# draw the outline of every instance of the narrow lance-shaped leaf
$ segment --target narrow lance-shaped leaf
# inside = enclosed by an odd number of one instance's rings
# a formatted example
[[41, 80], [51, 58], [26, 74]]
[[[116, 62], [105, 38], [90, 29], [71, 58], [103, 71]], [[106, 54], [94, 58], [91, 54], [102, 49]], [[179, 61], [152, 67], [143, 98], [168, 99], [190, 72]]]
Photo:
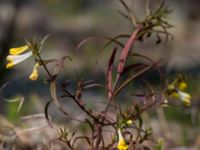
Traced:
[[99, 87], [104, 88], [106, 87], [102, 84], [96, 83], [94, 83], [94, 80], [87, 80], [89, 81], [84, 81], [83, 85], [83, 89], [87, 89], [95, 87]]
[[128, 16], [126, 17], [130, 18], [134, 26], [137, 26], [137, 22], [135, 17], [131, 10], [128, 6], [123, 0], [119, 0], [124, 7], [128, 13]]
[[44, 108], [44, 112], [46, 120], [48, 124], [52, 129], [53, 127], [53, 125], [51, 123], [50, 116], [48, 114], [48, 109], [52, 101], [53, 100], [49, 100], [46, 104]]
[[57, 95], [56, 86], [56, 82], [54, 81], [53, 80], [50, 84], [50, 88], [51, 96], [53, 100], [53, 101], [55, 104], [60, 110], [63, 114], [68, 115], [68, 114], [62, 107], [58, 99]]
[[144, 73], [153, 67], [159, 64], [162, 59], [160, 59], [160, 60], [148, 66], [135, 74], [132, 75], [118, 87], [115, 91], [113, 95], [116, 96], [125, 86], [126, 88], [127, 83], [128, 84], [137, 77]]
[[114, 60], [116, 52], [117, 49], [115, 48], [112, 53], [110, 57], [108, 66], [107, 75], [107, 82], [108, 96], [109, 101], [110, 100], [112, 96], [112, 92], [113, 94], [112, 89], [112, 72]]
[[141, 28], [141, 26], [139, 27], [134, 31], [132, 35], [127, 42], [123, 50], [122, 51], [119, 62], [117, 70], [118, 72], [116, 80], [116, 84], [117, 83], [120, 77], [122, 72], [123, 72], [125, 64], [126, 61], [130, 50], [135, 40], [136, 40], [137, 34]]
[[136, 64], [131, 64], [126, 66], [125, 68], [124, 66], [124, 70], [122, 74], [122, 75], [130, 71], [134, 70], [135, 71], [139, 71], [147, 67], [148, 67], [148, 65], [144, 63], [134, 63]]
[[43, 48], [45, 42], [49, 37], [50, 35], [49, 34], [45, 36], [42, 40], [40, 44], [39, 50], [40, 52]]
[[71, 57], [67, 56], [63, 56], [63, 57], [56, 61], [56, 65], [53, 71], [53, 75], [56, 77], [63, 68], [64, 70], [64, 65], [65, 61], [67, 58], [71, 61], [72, 61]]
[[76, 48], [76, 51], [79, 51], [81, 47], [82, 47], [89, 42], [95, 40], [99, 39], [108, 40], [108, 42], [103, 46], [104, 47], [99, 50], [101, 52], [103, 50], [112, 43], [114, 43], [120, 46], [120, 47], [124, 47], [124, 45], [116, 39], [121, 38], [126, 38], [130, 36], [128, 35], [117, 35], [117, 36], [113, 38], [107, 37], [90, 37], [81, 41]]

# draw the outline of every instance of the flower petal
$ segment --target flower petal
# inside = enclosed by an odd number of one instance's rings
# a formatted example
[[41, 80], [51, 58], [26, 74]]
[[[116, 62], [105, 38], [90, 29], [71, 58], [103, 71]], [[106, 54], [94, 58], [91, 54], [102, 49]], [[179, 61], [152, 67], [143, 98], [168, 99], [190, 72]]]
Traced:
[[191, 98], [190, 94], [189, 94], [185, 92], [183, 92], [179, 90], [178, 93], [180, 97], [182, 100], [185, 99], [191, 99]]
[[34, 66], [33, 70], [30, 76], [29, 77], [30, 80], [37, 80], [38, 76], [38, 70], [37, 70], [39, 66], [39, 64], [37, 62]]
[[119, 139], [117, 147], [118, 147], [118, 150], [127, 150], [128, 148], [128, 146], [125, 142], [120, 129], [118, 129], [118, 135]]
[[30, 48], [26, 45], [24, 46], [19, 47], [15, 48], [11, 48], [9, 51], [9, 54], [12, 55], [16, 55], [20, 54], [29, 49]]
[[126, 121], [127, 126], [128, 125], [132, 125], [133, 123], [133, 121], [129, 119], [129, 120]]
[[180, 97], [180, 98], [184, 105], [189, 106], [191, 105], [191, 99], [192, 99], [191, 95], [185, 92], [183, 92], [179, 90], [178, 93]]
[[191, 100], [189, 99], [184, 99], [182, 102], [184, 105], [189, 107], [191, 104]]
[[178, 86], [179, 89], [181, 90], [185, 90], [187, 87], [187, 83], [185, 82], [180, 82]]
[[7, 68], [9, 68], [23, 61], [28, 58], [32, 55], [32, 52], [31, 51], [24, 54], [18, 55], [8, 55], [6, 59], [10, 62], [7, 64]]

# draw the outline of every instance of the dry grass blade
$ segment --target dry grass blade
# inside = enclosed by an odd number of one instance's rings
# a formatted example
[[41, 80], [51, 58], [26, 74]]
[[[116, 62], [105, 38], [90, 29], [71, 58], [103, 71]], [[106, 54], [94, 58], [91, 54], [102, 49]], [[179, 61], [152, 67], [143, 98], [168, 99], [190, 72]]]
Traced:
[[81, 47], [90, 41], [95, 40], [98, 38], [96, 37], [90, 37], [88, 38], [87, 38], [81, 41], [76, 48], [76, 51], [80, 50]]
[[[2, 98], [0, 96], [0, 100], [1, 99], [7, 102], [12, 102], [10, 103], [15, 102], [19, 102], [18, 109], [17, 107], [17, 111], [18, 113], [21, 109], [24, 102], [24, 97], [22, 96], [20, 97], [18, 97], [10, 99]], [[1, 88], [0, 89], [0, 95], [3, 91], [5, 87], [6, 89], [6, 86], [10, 83], [8, 82], [4, 84], [3, 84]]]
[[105, 86], [103, 84], [95, 83], [94, 84], [94, 80], [87, 80], [89, 81], [84, 81], [83, 84], [83, 89], [88, 89], [94, 87], [98, 87], [105, 88]]
[[23, 96], [19, 97], [10, 99], [2, 99], [7, 102], [12, 102], [10, 103], [15, 102], [19, 102], [18, 109], [17, 107], [17, 111], [18, 113], [21, 109], [24, 102], [24, 97]]
[[29, 128], [27, 129], [25, 129], [17, 133], [14, 137], [17, 137], [28, 132], [32, 132], [43, 129], [44, 128], [48, 126], [48, 123], [42, 125], [41, 126]]
[[105, 40], [109, 40], [108, 43], [104, 44], [106, 45], [104, 46], [103, 47], [100, 51], [100, 52], [113, 42], [121, 47], [125, 47], [124, 46], [121, 42], [117, 41], [118, 38], [123, 37], [130, 37], [127, 35], [121, 35], [123, 36], [120, 35], [113, 38], [107, 37], [90, 37], [85, 39], [80, 42], [76, 48], [76, 51], [80, 50], [81, 46], [82, 47], [87, 43], [94, 40], [101, 39]]
[[83, 89], [93, 88], [94, 87], [98, 87], [105, 88], [105, 86], [101, 84], [95, 83], [93, 84], [85, 85]]
[[23, 120], [33, 119], [38, 118], [45, 118], [45, 114], [41, 113], [37, 114], [35, 114], [21, 117], [20, 119]]
[[[49, 124], [49, 122], [46, 123], [40, 126], [28, 128], [29, 129], [25, 129], [19, 132], [18, 132], [16, 136], [18, 136], [22, 134], [27, 132], [31, 132], [42, 129], [48, 126]], [[34, 114], [32, 115], [24, 116], [20, 118], [22, 121], [25, 121], [37, 119], [43, 119], [41, 118], [45, 119], [46, 119], [46, 118], [45, 114]], [[51, 119], [50, 115], [48, 118], [51, 120]]]
[[1, 95], [4, 89], [9, 83], [10, 82], [7, 82], [1, 86], [0, 91], [0, 93]]

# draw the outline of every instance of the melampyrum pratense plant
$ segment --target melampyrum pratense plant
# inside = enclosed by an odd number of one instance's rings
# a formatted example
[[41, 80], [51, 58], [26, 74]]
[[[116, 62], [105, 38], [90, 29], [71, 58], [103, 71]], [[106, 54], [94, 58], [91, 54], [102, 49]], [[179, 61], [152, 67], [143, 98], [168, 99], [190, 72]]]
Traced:
[[[85, 141], [86, 144], [82, 147], [93, 150], [102, 149], [117, 149], [122, 150], [133, 149], [137, 149], [138, 146], [142, 146], [144, 141], [148, 141], [153, 131], [150, 127], [144, 128], [143, 121], [141, 114], [148, 111], [151, 107], [152, 108], [174, 105], [174, 102], [182, 104], [187, 107], [191, 105], [191, 96], [186, 92], [187, 84], [184, 77], [180, 75], [172, 81], [168, 81], [164, 72], [160, 69], [161, 59], [157, 61], [154, 61], [150, 58], [138, 53], [136, 53], [131, 49], [136, 42], [141, 42], [147, 38], [156, 37], [156, 44], [165, 44], [169, 38], [173, 39], [173, 37], [167, 30], [173, 26], [168, 23], [167, 18], [171, 11], [168, 10], [164, 5], [164, 0], [161, 0], [159, 6], [154, 10], [150, 10], [148, 6], [148, 0], [146, 6], [146, 16], [140, 20], [135, 17], [130, 8], [123, 0], [118, 1], [124, 6], [126, 13], [118, 12], [128, 20], [131, 25], [131, 32], [111, 38], [107, 38], [108, 42], [105, 44], [104, 48], [111, 44], [115, 45], [113, 49], [107, 65], [107, 73], [105, 78], [105, 82], [101, 83], [97, 81], [85, 81], [82, 79], [77, 82], [77, 89], [73, 91], [69, 90], [71, 87], [65, 85], [57, 79], [64, 65], [65, 60], [68, 59], [73, 61], [70, 56], [65, 56], [60, 59], [50, 59], [46, 60], [41, 54], [44, 43], [48, 36], [47, 36], [40, 42], [31, 39], [26, 41], [26, 45], [16, 48], [11, 48], [7, 57], [8, 62], [6, 67], [10, 69], [14, 66], [30, 57], [34, 58], [35, 62], [33, 66], [33, 71], [29, 77], [30, 80], [36, 80], [39, 76], [38, 69], [43, 68], [47, 74], [46, 82], [48, 82], [50, 88], [51, 98], [47, 103], [44, 109], [45, 114], [48, 124], [52, 126], [51, 122], [49, 118], [48, 109], [51, 103], [55, 104], [64, 115], [69, 116], [71, 115], [66, 111], [68, 106], [64, 106], [60, 103], [61, 99], [71, 100], [87, 115], [87, 119], [83, 120], [83, 122], [88, 124], [90, 130], [87, 135], [80, 135], [79, 130], [71, 131], [64, 127], [59, 129], [59, 140], [65, 143], [68, 149], [75, 150], [79, 145], [80, 141]], [[121, 104], [117, 101], [119, 94], [140, 76], [145, 74], [152, 69], [157, 70], [163, 86], [155, 88], [149, 84], [149, 89], [143, 94], [135, 94], [134, 96], [142, 101], [134, 102], [129, 106], [127, 110], [121, 109]], [[105, 91], [100, 93], [105, 95], [105, 108], [98, 112], [85, 106], [87, 102], [83, 101], [83, 96], [84, 90], [95, 86], [97, 86]], [[128, 64], [127, 61], [131, 57], [136, 57], [142, 59], [146, 63], [136, 63]], [[51, 64], [56, 64], [54, 70], [49, 70], [48, 65]], [[155, 143], [155, 149], [160, 149], [161, 144]], [[84, 40], [78, 47], [89, 42]], [[105, 131], [109, 133], [109, 137], [104, 136]], [[121, 42], [121, 39], [127, 39], [125, 43]], [[61, 97], [57, 92], [62, 92]], [[117, 57], [116, 53], [119, 53], [119, 58]], [[174, 99], [180, 100], [175, 102]], [[104, 129], [110, 129], [108, 131]]]

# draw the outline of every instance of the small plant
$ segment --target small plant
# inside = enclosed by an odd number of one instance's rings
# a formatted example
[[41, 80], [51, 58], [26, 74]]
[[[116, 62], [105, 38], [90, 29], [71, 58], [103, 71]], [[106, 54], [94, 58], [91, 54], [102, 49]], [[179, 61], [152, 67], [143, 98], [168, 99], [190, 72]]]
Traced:
[[[145, 39], [154, 36], [156, 37], [156, 44], [165, 43], [169, 40], [168, 39], [173, 37], [167, 30], [173, 26], [167, 22], [167, 17], [170, 12], [164, 5], [164, 0], [161, 1], [158, 7], [154, 10], [149, 10], [147, 2], [146, 17], [141, 20], [136, 19], [136, 18], [129, 7], [123, 0], [118, 1], [126, 8], [127, 13], [118, 12], [123, 16], [128, 20], [129, 20], [132, 26], [132, 32], [117, 36], [109, 39], [104, 48], [113, 43], [115, 43], [107, 64], [107, 71], [104, 83], [99, 83], [99, 81], [89, 81], [82, 79], [77, 82], [77, 87], [75, 91], [69, 90], [70, 88], [56, 78], [60, 75], [60, 72], [64, 67], [65, 60], [72, 61], [74, 60], [69, 56], [64, 56], [59, 59], [50, 59], [46, 60], [41, 54], [45, 42], [48, 36], [45, 37], [41, 42], [31, 39], [32, 40], [27, 40], [24, 46], [16, 48], [11, 48], [7, 57], [8, 62], [7, 67], [9, 69], [30, 57], [34, 58], [35, 62], [33, 66], [33, 71], [29, 77], [30, 80], [37, 80], [39, 73], [38, 69], [44, 69], [48, 76], [46, 81], [49, 85], [51, 96], [51, 100], [48, 101], [44, 109], [45, 116], [49, 126], [53, 127], [48, 112], [49, 106], [52, 102], [67, 117], [71, 115], [67, 112], [67, 106], [63, 106], [60, 101], [63, 100], [72, 100], [87, 116], [87, 118], [81, 122], [87, 124], [90, 130], [87, 135], [81, 135], [79, 130], [72, 131], [66, 127], [58, 129], [59, 140], [67, 145], [68, 149], [74, 150], [80, 147], [80, 141], [85, 142], [84, 148], [93, 150], [102, 149], [106, 150], [117, 149], [122, 150], [133, 149], [137, 149], [137, 147], [142, 146], [144, 142], [149, 140], [154, 130], [150, 127], [144, 127], [144, 124], [142, 114], [150, 109], [167, 105], [173, 105], [173, 99], [178, 99], [187, 107], [191, 105], [191, 96], [185, 91], [187, 84], [183, 76], [178, 76], [174, 81], [170, 82], [165, 78], [160, 67], [162, 60], [154, 61], [150, 58], [138, 53], [135, 53], [132, 48], [136, 42], [141, 42]], [[124, 93], [125, 89], [129, 88], [129, 85], [139, 77], [145, 74], [151, 69], [155, 69], [160, 76], [162, 84], [161, 87], [154, 88], [151, 84], [146, 81], [148, 88], [145, 94], [134, 94], [134, 97], [139, 100], [132, 101], [130, 106], [126, 109], [122, 108], [121, 103], [117, 100], [122, 98], [119, 95]], [[91, 108], [88, 108], [83, 98], [84, 91], [94, 87], [99, 87], [105, 96], [105, 106], [103, 110], [97, 112]], [[128, 60], [134, 57], [145, 61], [147, 63], [129, 63]], [[159, 150], [163, 149], [163, 140], [159, 140], [155, 145], [155, 149]], [[49, 70], [48, 65], [54, 64], [55, 66], [54, 70]], [[110, 138], [105, 138], [105, 133], [109, 129]], [[84, 40], [78, 47], [79, 49], [83, 44], [87, 44], [88, 40]], [[125, 37], [128, 40], [124, 43], [120, 40]], [[133, 91], [128, 98], [131, 102]], [[162, 40], [164, 34], [165, 38], [165, 41]], [[119, 53], [119, 58], [117, 57], [116, 53]], [[146, 150], [151, 148], [145, 146]], [[63, 94], [58, 94], [58, 92]]]

